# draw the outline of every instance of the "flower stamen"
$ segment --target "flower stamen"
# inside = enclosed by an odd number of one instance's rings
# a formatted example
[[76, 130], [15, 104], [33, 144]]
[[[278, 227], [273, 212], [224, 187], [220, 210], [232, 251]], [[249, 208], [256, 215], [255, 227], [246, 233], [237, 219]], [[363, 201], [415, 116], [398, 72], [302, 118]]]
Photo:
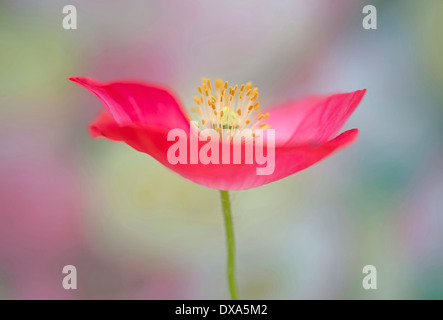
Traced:
[[195, 96], [194, 101], [198, 105], [190, 110], [198, 115], [199, 120], [198, 122], [202, 126], [196, 126], [202, 130], [208, 128], [214, 129], [222, 134], [225, 130], [227, 135], [233, 138], [237, 132], [247, 129], [252, 130], [253, 137], [257, 137], [254, 132], [255, 128], [264, 129], [271, 128], [268, 124], [261, 122], [269, 117], [269, 113], [264, 114], [259, 111], [260, 108], [258, 88], [253, 88], [251, 81], [242, 85], [229, 86], [228, 82], [221, 79], [216, 79], [214, 83], [215, 85], [213, 94], [210, 79], [202, 78], [202, 85], [197, 87], [200, 96]]

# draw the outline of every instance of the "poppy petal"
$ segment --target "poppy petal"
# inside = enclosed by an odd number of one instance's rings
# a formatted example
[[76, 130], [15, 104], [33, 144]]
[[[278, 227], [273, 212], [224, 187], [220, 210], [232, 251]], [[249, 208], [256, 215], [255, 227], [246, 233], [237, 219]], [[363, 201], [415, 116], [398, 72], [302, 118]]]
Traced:
[[86, 88], [96, 95], [103, 103], [118, 124], [125, 125], [136, 123], [149, 126], [154, 125], [163, 126], [171, 128], [187, 128], [189, 125], [187, 118], [179, 102], [169, 90], [153, 85], [137, 82], [115, 82], [107, 83], [84, 77], [71, 77], [70, 80], [79, 84]]
[[326, 143], [318, 144], [307, 143], [303, 144], [288, 144], [275, 146], [275, 164], [273, 172], [268, 175], [257, 175], [257, 168], [262, 168], [264, 165], [252, 164], [207, 164], [179, 164], [172, 165], [167, 158], [168, 149], [173, 142], [167, 141], [167, 131], [160, 127], [152, 126], [121, 126], [115, 122], [110, 114], [106, 110], [91, 125], [90, 129], [94, 136], [102, 136], [114, 140], [124, 142], [141, 152], [149, 154], [165, 166], [187, 179], [204, 186], [220, 190], [242, 190], [256, 187], [273, 182], [286, 177], [304, 169], [323, 159], [337, 150], [345, 147], [354, 142], [358, 135], [358, 129], [348, 130]]
[[342, 93], [321, 97], [311, 97], [285, 103], [270, 109], [270, 117], [265, 121], [276, 130], [276, 137], [278, 141], [289, 143], [314, 141], [317, 142], [325, 142], [335, 136], [362, 100], [366, 89], [348, 93]]

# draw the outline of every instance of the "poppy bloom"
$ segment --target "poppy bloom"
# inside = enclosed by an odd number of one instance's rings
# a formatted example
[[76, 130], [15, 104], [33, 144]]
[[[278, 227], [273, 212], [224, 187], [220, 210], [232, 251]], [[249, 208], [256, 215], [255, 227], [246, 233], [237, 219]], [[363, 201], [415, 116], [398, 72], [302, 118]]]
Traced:
[[[366, 90], [324, 96], [310, 97], [282, 104], [269, 108], [266, 113], [262, 113], [258, 98], [258, 90], [250, 84], [232, 87], [227, 87], [227, 83], [217, 78], [213, 91], [209, 79], [203, 79], [203, 86], [198, 86], [199, 96], [195, 97], [195, 106], [192, 110], [196, 112], [199, 128], [230, 129], [264, 129], [271, 128], [275, 130], [275, 160], [274, 169], [271, 174], [257, 175], [258, 163], [221, 163], [171, 163], [168, 159], [168, 149], [174, 143], [168, 140], [168, 132], [173, 129], [181, 129], [190, 133], [190, 118], [175, 95], [168, 89], [155, 85], [137, 82], [125, 82], [121, 81], [107, 83], [83, 77], [72, 77], [69, 79], [92, 91], [103, 103], [105, 108], [89, 127], [93, 137], [103, 137], [116, 141], [122, 141], [139, 151], [149, 154], [165, 166], [192, 181], [210, 188], [221, 190], [242, 190], [256, 187], [279, 180], [306, 168], [325, 158], [332, 153], [351, 144], [358, 136], [358, 129], [347, 130], [336, 137], [339, 130], [361, 101]], [[188, 156], [192, 151], [188, 142]], [[198, 149], [205, 145], [200, 143]]]
[[[105, 137], [112, 140], [124, 142], [141, 152], [147, 153], [164, 165], [189, 180], [208, 187], [220, 190], [227, 240], [227, 275], [231, 298], [238, 299], [235, 275], [235, 254], [233, 224], [228, 190], [239, 190], [257, 187], [286, 177], [314, 164], [339, 149], [348, 146], [357, 138], [358, 130], [352, 129], [335, 136], [363, 98], [366, 90], [338, 94], [322, 97], [310, 97], [276, 106], [265, 113], [261, 112], [257, 88], [253, 88], [251, 83], [230, 88], [227, 83], [218, 78], [215, 82], [214, 94], [209, 79], [203, 79], [202, 85], [198, 87], [199, 96], [194, 97], [196, 106], [191, 110], [197, 114], [197, 120], [193, 124], [178, 100], [170, 90], [155, 85], [133, 82], [118, 82], [104, 83], [88, 78], [72, 77], [69, 79], [92, 91], [103, 103], [106, 107], [90, 126], [91, 134], [95, 137]], [[247, 145], [250, 141], [257, 152], [258, 146], [266, 145], [273, 156], [272, 170], [266, 174], [259, 174], [259, 162], [248, 162], [246, 158]], [[171, 132], [185, 132], [185, 153], [181, 161], [171, 161]], [[195, 159], [207, 150], [214, 140], [218, 148], [210, 148], [211, 162]], [[208, 130], [214, 132], [208, 142], [206, 137], [200, 139], [200, 134]], [[246, 150], [239, 157], [235, 162], [235, 151], [238, 146]], [[227, 159], [222, 155], [212, 153], [221, 150], [229, 150]], [[251, 136], [243, 138], [242, 132], [247, 131], [253, 132]], [[273, 130], [271, 135], [261, 136], [263, 132]], [[206, 139], [203, 145], [198, 142]]]

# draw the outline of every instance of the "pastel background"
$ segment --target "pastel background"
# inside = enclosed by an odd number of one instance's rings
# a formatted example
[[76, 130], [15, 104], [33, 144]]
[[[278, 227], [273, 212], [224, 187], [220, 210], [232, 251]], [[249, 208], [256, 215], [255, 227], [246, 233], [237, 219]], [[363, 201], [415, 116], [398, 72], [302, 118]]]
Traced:
[[[165, 84], [174, 89], [189, 108], [202, 77], [222, 77], [234, 83], [252, 81], [259, 87], [262, 106], [308, 94], [367, 89], [367, 95], [344, 129], [359, 127], [360, 136], [355, 145], [300, 173], [262, 188], [232, 193], [238, 260], [238, 280], [241, 297], [249, 299], [443, 299], [443, 19], [443, 0], [344, 1], [249, 0], [69, 1], [0, 1], [0, 299], [228, 299], [225, 275], [225, 244], [223, 223], [218, 192], [187, 182], [149, 157], [123, 144], [89, 138], [87, 126], [103, 105], [90, 93], [65, 79], [72, 75], [89, 76], [103, 80], [134, 78]], [[368, 292], [362, 288], [362, 267], [370, 263], [378, 267], [378, 290]], [[78, 271], [78, 289], [67, 291], [62, 288], [62, 266], [74, 264]], [[374, 4], [378, 11], [378, 30], [362, 29], [362, 7], [367, 4]], [[78, 10], [78, 30], [62, 29], [62, 7], [73, 3]]]

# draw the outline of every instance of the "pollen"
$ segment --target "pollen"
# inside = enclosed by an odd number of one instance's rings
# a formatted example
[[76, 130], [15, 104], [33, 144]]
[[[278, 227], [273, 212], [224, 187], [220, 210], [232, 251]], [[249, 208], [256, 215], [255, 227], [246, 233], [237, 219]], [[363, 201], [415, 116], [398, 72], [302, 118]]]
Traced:
[[[271, 127], [263, 121], [269, 117], [269, 113], [261, 113], [260, 108], [258, 88], [253, 87], [251, 81], [245, 84], [230, 86], [228, 82], [221, 79], [217, 79], [213, 82], [214, 86], [212, 89], [211, 80], [203, 77], [201, 85], [197, 86], [199, 96], [195, 96], [194, 99], [196, 106], [190, 110], [198, 116], [199, 129], [211, 128], [223, 135], [226, 130], [226, 134], [233, 137], [234, 133], [246, 129], [250, 129], [253, 133], [255, 129], [267, 129]], [[253, 136], [258, 137], [254, 132]]]

